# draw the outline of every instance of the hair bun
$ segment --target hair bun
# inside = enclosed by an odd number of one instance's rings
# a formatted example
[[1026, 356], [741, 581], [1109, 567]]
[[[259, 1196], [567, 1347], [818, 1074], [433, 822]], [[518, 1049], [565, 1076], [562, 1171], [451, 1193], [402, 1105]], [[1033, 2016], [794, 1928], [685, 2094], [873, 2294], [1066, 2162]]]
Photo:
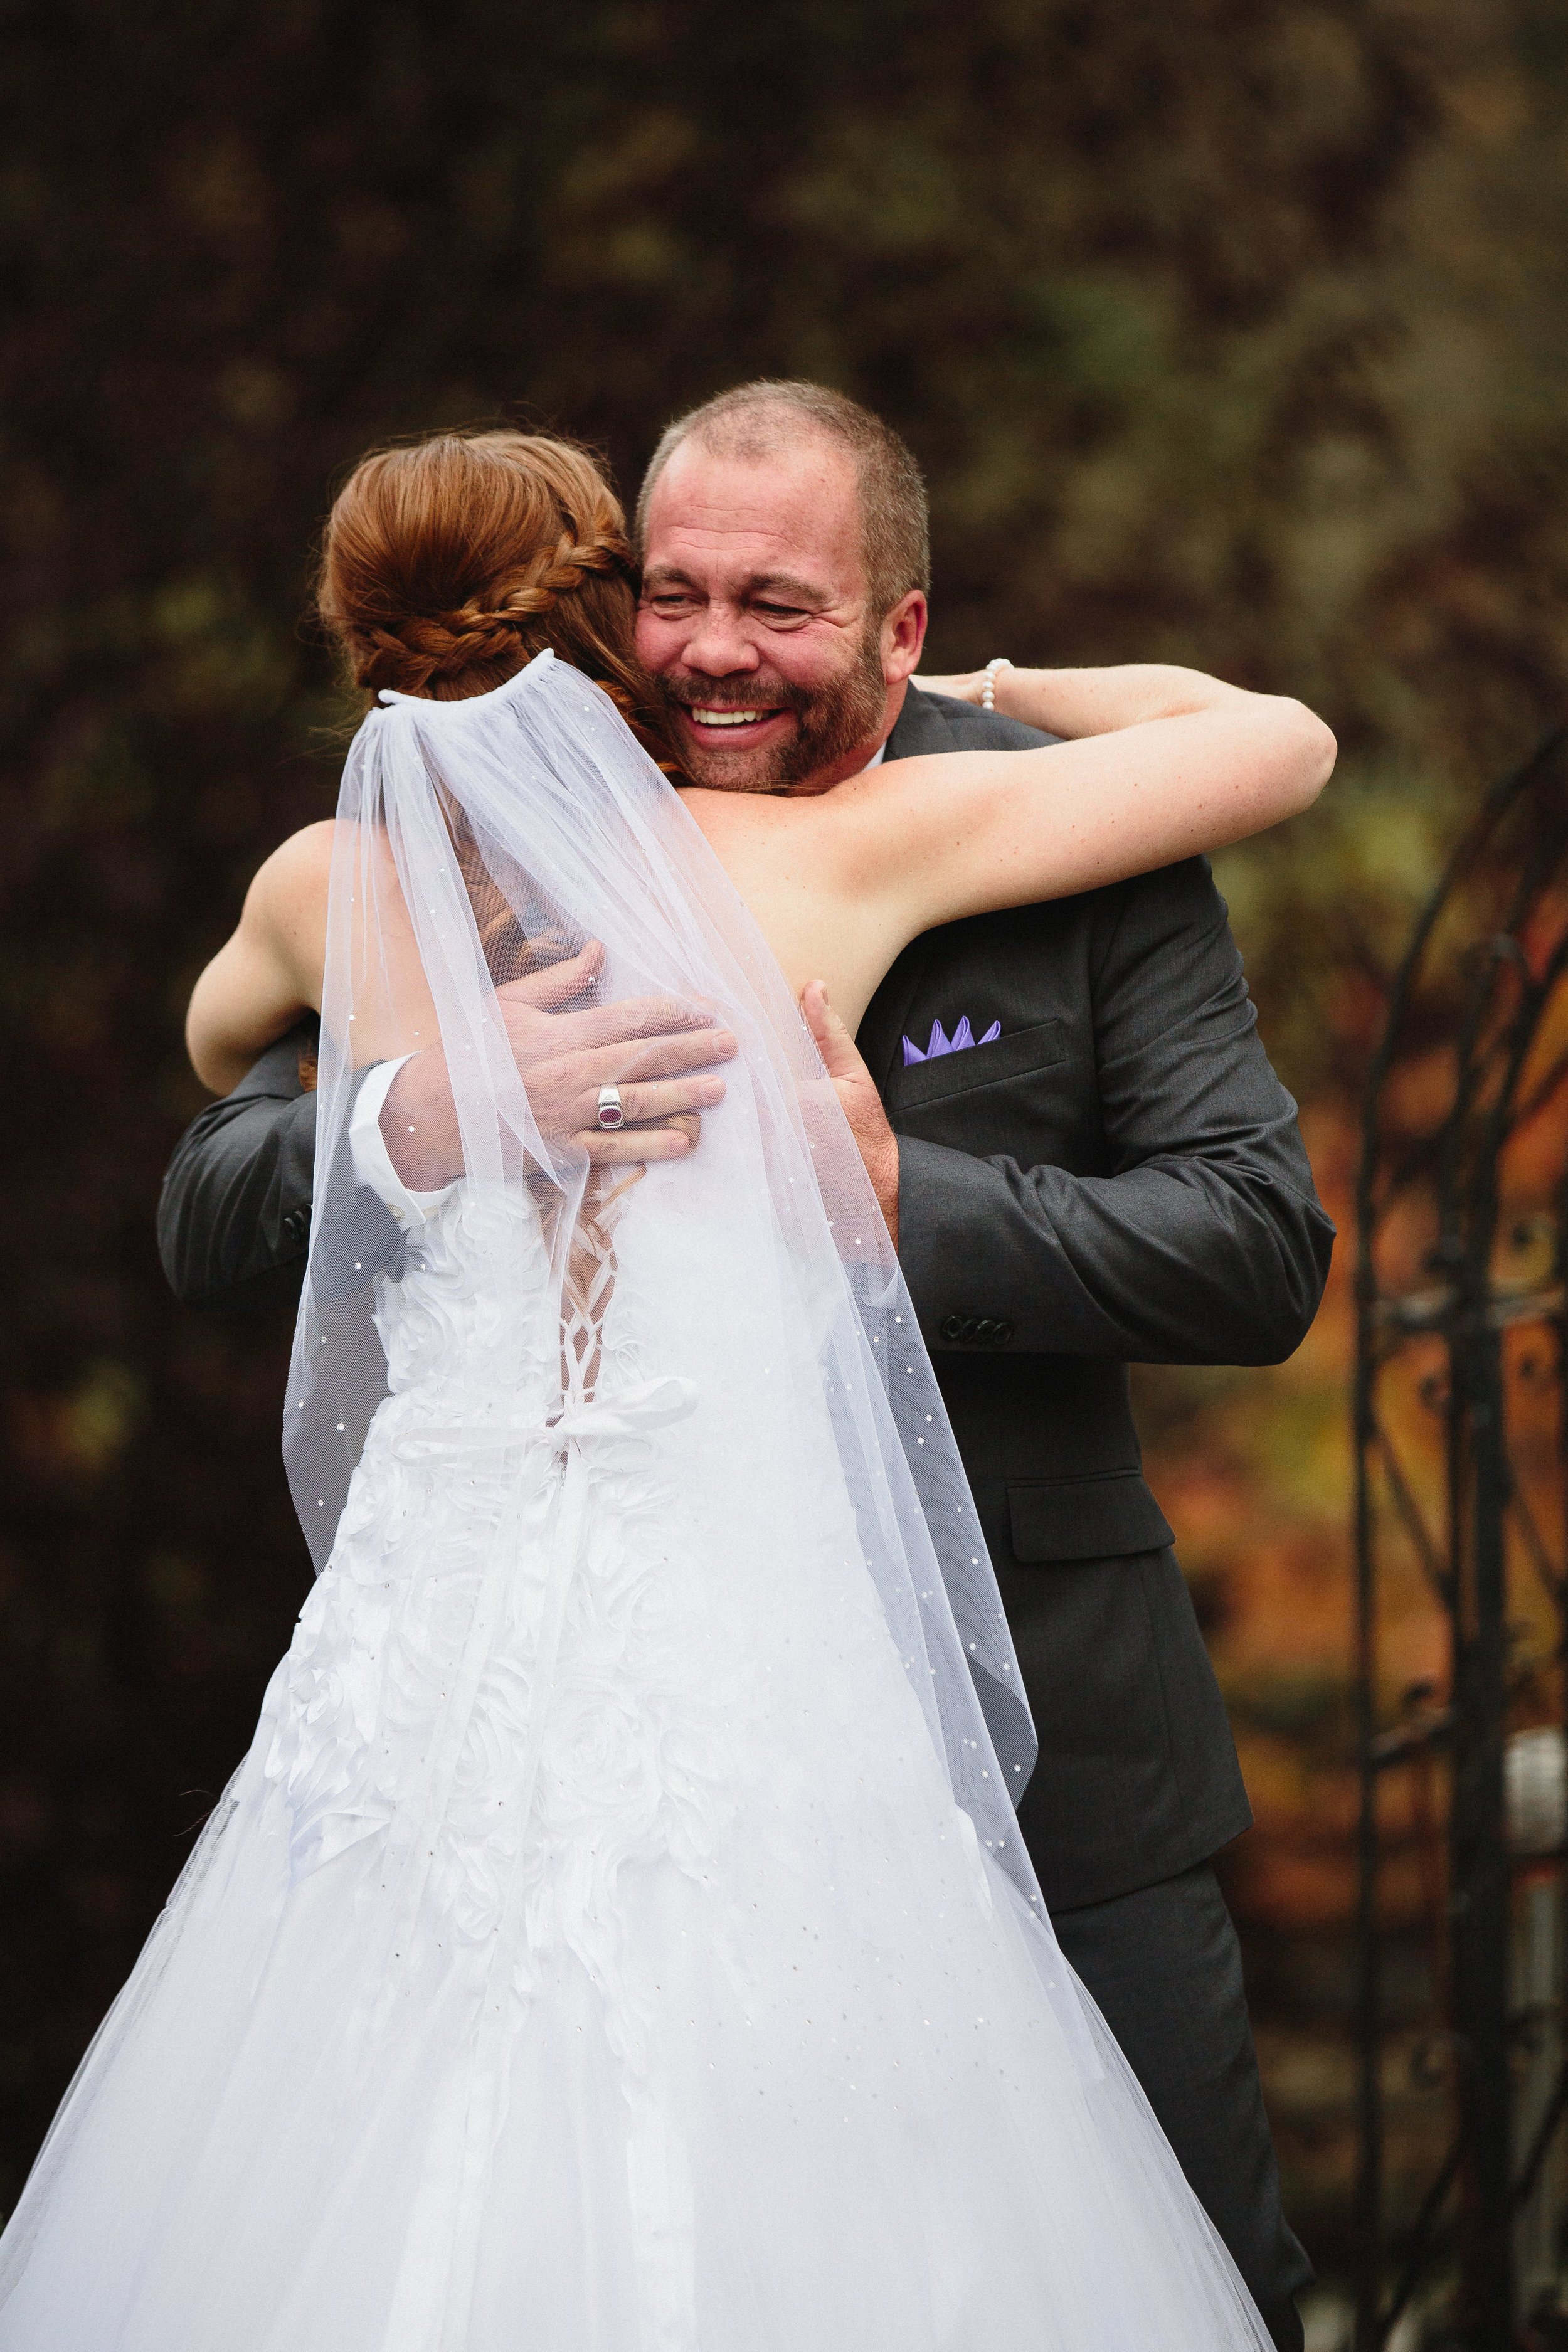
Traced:
[[635, 570], [623, 509], [592, 455], [554, 436], [493, 431], [437, 434], [413, 444], [374, 452], [356, 467], [335, 502], [322, 542], [318, 606], [357, 686], [445, 699], [459, 699], [500, 686], [545, 646], [605, 687], [658, 759], [668, 750], [635, 659]]

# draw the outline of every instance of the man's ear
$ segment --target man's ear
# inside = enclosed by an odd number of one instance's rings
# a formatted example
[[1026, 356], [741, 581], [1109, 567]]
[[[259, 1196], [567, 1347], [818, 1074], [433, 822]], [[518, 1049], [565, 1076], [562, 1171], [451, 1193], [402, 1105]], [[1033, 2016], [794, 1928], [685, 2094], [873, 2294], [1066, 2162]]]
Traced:
[[889, 686], [903, 683], [918, 670], [928, 624], [927, 600], [922, 591], [910, 591], [885, 616], [880, 625], [879, 638], [884, 678]]

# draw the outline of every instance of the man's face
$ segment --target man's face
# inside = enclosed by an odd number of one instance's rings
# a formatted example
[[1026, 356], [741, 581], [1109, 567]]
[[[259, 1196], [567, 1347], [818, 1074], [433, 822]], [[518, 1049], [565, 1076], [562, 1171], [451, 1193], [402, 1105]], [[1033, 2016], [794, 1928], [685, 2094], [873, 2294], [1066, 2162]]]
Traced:
[[669, 714], [685, 768], [693, 782], [714, 789], [818, 793], [864, 767], [891, 729], [920, 656], [926, 614], [924, 596], [912, 591], [879, 624], [868, 611], [856, 471], [847, 453], [826, 439], [809, 435], [767, 457], [750, 459], [713, 453], [693, 438], [678, 448], [657, 482], [647, 516], [637, 649]]

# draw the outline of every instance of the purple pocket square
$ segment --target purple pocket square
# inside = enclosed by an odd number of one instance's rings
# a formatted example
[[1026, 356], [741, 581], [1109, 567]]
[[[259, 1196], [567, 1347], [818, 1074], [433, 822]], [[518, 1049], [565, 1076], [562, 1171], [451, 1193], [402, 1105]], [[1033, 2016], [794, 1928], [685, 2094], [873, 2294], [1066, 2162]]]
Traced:
[[926, 1048], [922, 1052], [907, 1034], [902, 1039], [903, 1063], [906, 1066], [994, 1041], [1001, 1034], [1001, 1022], [995, 1020], [978, 1040], [973, 1034], [969, 1016], [962, 1016], [950, 1039], [940, 1018], [934, 1022]]

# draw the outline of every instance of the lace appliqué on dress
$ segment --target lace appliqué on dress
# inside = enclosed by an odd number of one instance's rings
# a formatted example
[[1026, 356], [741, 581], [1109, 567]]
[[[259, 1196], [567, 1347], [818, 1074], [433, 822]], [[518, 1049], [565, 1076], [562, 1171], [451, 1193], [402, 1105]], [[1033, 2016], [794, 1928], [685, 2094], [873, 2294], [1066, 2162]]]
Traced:
[[395, 1875], [407, 1881], [390, 1962], [397, 1977], [492, 1969], [498, 1935], [509, 1945], [511, 1997], [521, 2003], [559, 1947], [574, 1953], [603, 1996], [605, 2027], [620, 2057], [637, 2067], [646, 2021], [622, 1953], [616, 1885], [626, 1867], [667, 1859], [699, 1878], [710, 1870], [717, 1831], [734, 1808], [722, 1678], [692, 1580], [682, 1572], [679, 1499], [660, 1472], [655, 1433], [689, 1406], [645, 1395], [689, 1384], [643, 1381], [629, 1307], [616, 1294], [613, 1228], [626, 1185], [578, 1219], [562, 1316], [548, 1317], [549, 1238], [527, 1188], [483, 1202], [460, 1186], [410, 1252], [401, 1281], [378, 1278], [378, 1312], [391, 1391], [374, 1420], [330, 1564], [311, 1593], [268, 1698], [275, 1724], [265, 1770], [287, 1801], [296, 1877], [360, 1845], [365, 1895], [383, 1897]]

